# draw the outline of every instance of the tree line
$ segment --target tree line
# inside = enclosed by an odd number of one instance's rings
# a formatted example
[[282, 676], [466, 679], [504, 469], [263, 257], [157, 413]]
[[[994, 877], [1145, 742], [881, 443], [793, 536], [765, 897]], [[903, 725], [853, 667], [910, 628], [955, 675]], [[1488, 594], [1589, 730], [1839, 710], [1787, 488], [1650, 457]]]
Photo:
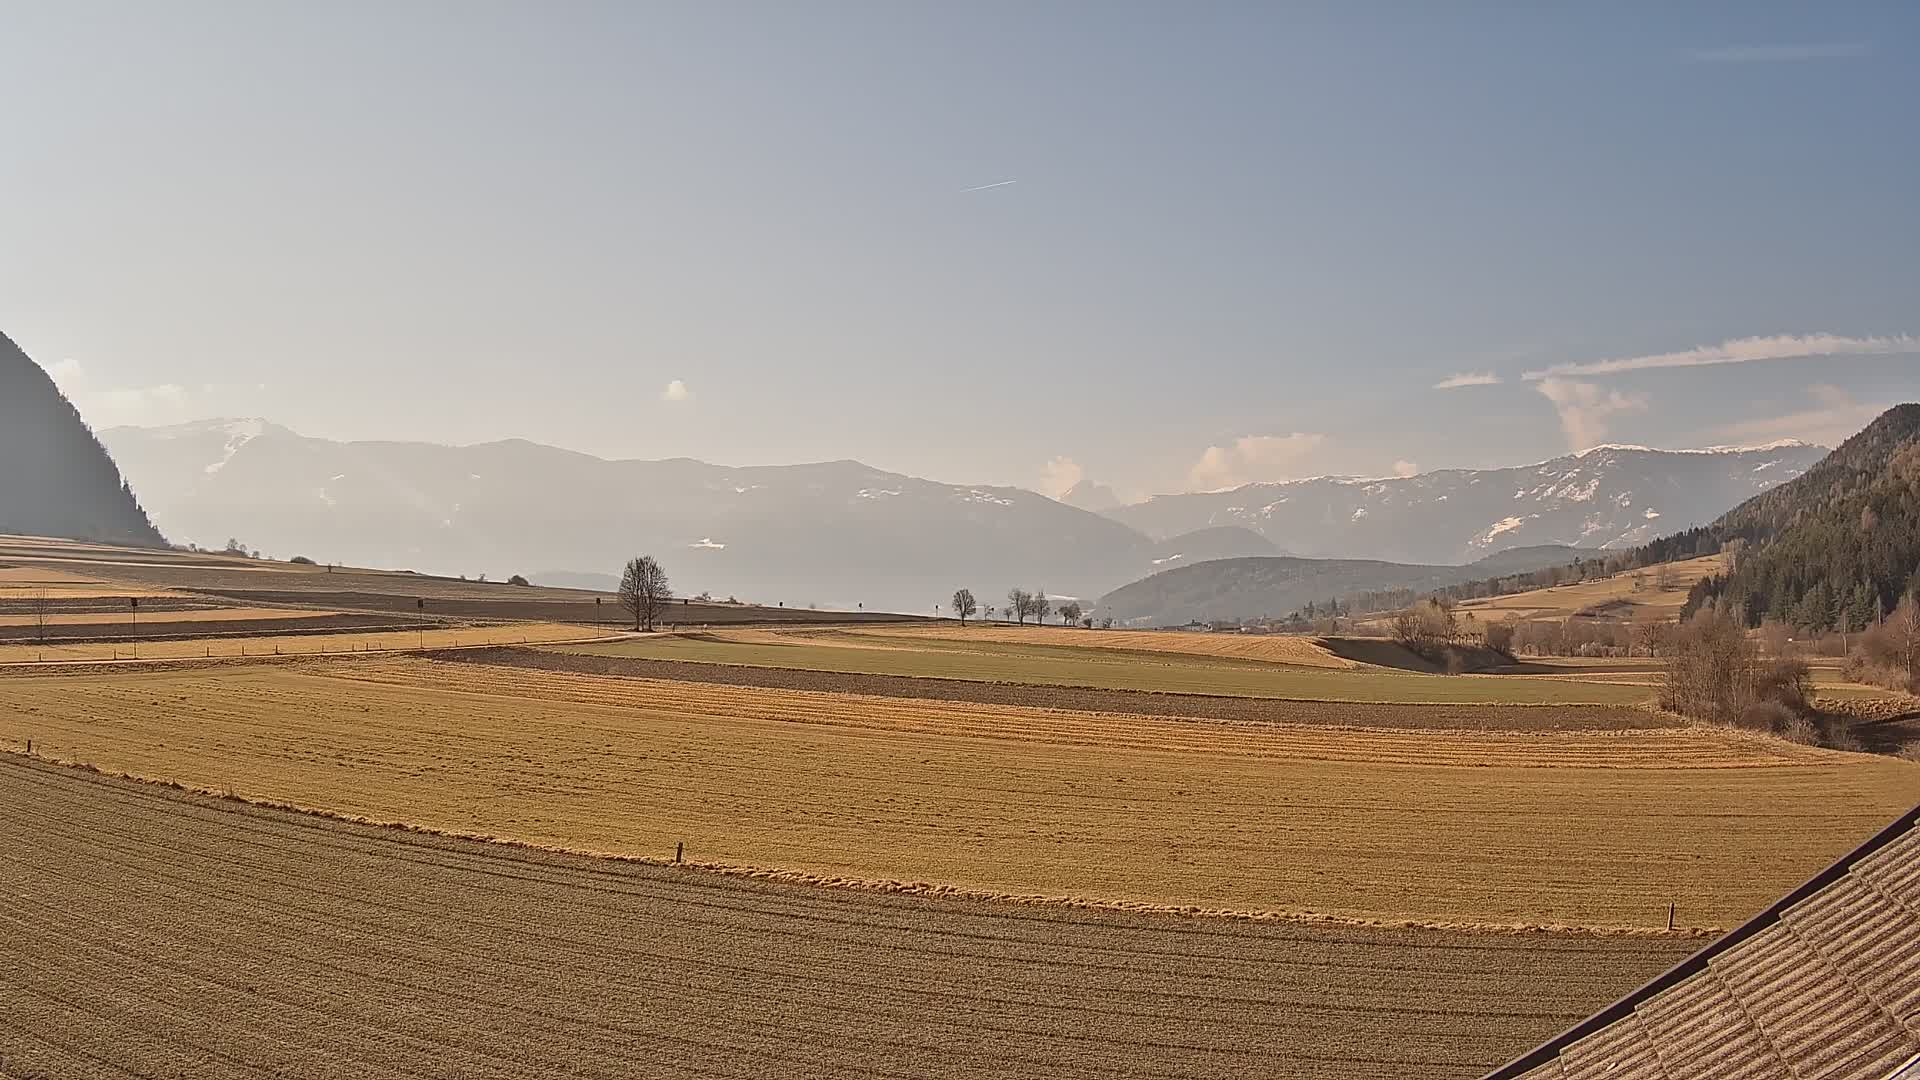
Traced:
[[[967, 619], [980, 615], [990, 620], [998, 614], [1004, 619], [1024, 625], [1030, 617], [1036, 624], [1042, 624], [1055, 610], [1044, 589], [1029, 590], [1014, 588], [1009, 591], [1005, 609], [988, 606], [983, 609], [970, 589], [962, 588], [953, 593], [952, 609], [963, 625]], [[1079, 624], [1089, 629], [1093, 626], [1094, 621], [1077, 601], [1070, 600], [1057, 609], [1063, 625]]]

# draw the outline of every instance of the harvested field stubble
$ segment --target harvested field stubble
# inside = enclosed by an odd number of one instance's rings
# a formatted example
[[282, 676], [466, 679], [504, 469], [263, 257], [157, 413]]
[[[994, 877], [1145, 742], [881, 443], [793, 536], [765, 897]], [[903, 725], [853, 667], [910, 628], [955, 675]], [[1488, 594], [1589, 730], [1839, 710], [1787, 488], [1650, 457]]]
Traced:
[[581, 648], [507, 648], [435, 653], [433, 659], [451, 662], [511, 666], [557, 672], [672, 680], [727, 685], [1055, 709], [1254, 722], [1275, 722], [1326, 726], [1399, 727], [1427, 730], [1617, 730], [1680, 726], [1680, 719], [1653, 710], [1585, 705], [1472, 705], [1388, 704], [1247, 697], [1005, 683], [985, 681], [661, 660], [590, 653]]
[[922, 635], [841, 631], [746, 634], [726, 631], [665, 634], [566, 648], [587, 655], [894, 676], [939, 678], [1166, 693], [1210, 694], [1306, 701], [1484, 704], [1629, 704], [1649, 700], [1649, 688], [1506, 676], [1440, 676], [1370, 667], [1351, 669], [1284, 665], [1235, 657], [996, 641], [963, 642]]
[[233, 1080], [296, 1074], [306, 1080], [506, 1080], [564, 1075], [596, 1080], [633, 1077], [1140, 1078], [1471, 1077], [1561, 1028], [1694, 948], [1685, 938], [1362, 930], [1039, 909], [807, 888], [478, 844], [249, 807], [0, 755], [0, 864], [10, 868], [0, 929], [0, 1074], [28, 1077], [181, 1076]]
[[1334, 655], [1310, 637], [1288, 635], [1253, 635], [1159, 631], [1104, 630], [1056, 626], [973, 625], [963, 628], [948, 623], [921, 627], [881, 628], [860, 631], [861, 636], [898, 639], [905, 643], [926, 640], [1057, 646], [1241, 659], [1286, 665], [1336, 669], [1351, 669], [1358, 665]]
[[335, 633], [274, 633], [239, 637], [227, 636], [217, 629], [201, 637], [185, 638], [169, 636], [164, 629], [149, 636], [104, 641], [38, 644], [0, 644], [0, 665], [135, 659], [180, 659], [274, 655], [322, 655], [361, 651], [371, 652], [573, 641], [594, 638], [594, 632], [577, 626], [553, 624], [516, 624], [492, 626], [441, 626], [431, 629], [369, 630], [364, 625], [367, 616], [340, 616], [348, 621]]
[[1920, 766], [1691, 730], [1555, 733], [1378, 730], [1242, 724], [1032, 709], [603, 678], [393, 659], [61, 679], [44, 675], [1, 680], [0, 740], [122, 772], [371, 819], [592, 852], [665, 856], [682, 840], [696, 861], [886, 887], [924, 883], [978, 894], [1447, 924], [1648, 927], [1664, 923], [1667, 902], [1678, 901], [1683, 926], [1729, 925], [1761, 907], [1920, 797]]

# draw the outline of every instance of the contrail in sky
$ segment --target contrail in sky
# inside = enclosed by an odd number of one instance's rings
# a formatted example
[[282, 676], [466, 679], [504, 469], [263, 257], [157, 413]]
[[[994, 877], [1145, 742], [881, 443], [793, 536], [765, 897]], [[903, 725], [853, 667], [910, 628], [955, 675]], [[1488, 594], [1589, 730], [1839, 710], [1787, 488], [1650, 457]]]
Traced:
[[1017, 179], [998, 182], [963, 189], [958, 193], [968, 193], [991, 189], [1018, 183]]

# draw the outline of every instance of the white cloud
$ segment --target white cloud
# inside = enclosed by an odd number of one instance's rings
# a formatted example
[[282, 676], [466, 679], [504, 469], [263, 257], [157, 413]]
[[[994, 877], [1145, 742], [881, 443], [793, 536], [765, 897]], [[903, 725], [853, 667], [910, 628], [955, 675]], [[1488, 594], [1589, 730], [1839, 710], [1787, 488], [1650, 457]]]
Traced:
[[1557, 378], [1546, 378], [1538, 381], [1536, 389], [1555, 406], [1571, 449], [1578, 451], [1588, 449], [1605, 441], [1611, 417], [1620, 414], [1646, 411], [1648, 400], [1645, 394], [1605, 390], [1597, 384]]
[[667, 384], [661, 395], [662, 400], [670, 402], [681, 402], [689, 400], [692, 395], [690, 390], [685, 382], [679, 379], [674, 379]]
[[1794, 438], [1833, 448], [1863, 428], [1891, 405], [1884, 403], [1862, 403], [1840, 388], [1826, 384], [1816, 384], [1807, 388], [1813, 407], [1781, 415], [1740, 422], [1713, 429], [1716, 440], [1744, 444]]
[[1557, 365], [1523, 374], [1527, 381], [1568, 375], [1601, 375], [1640, 370], [1730, 364], [1764, 360], [1842, 356], [1893, 355], [1920, 352], [1920, 338], [1910, 335], [1855, 337], [1819, 333], [1808, 335], [1782, 335], [1739, 338], [1677, 352]]
[[58, 361], [46, 370], [59, 388], [74, 404], [88, 424], [96, 429], [127, 425], [153, 426], [179, 423], [193, 419], [194, 395], [182, 386], [170, 383], [139, 387], [120, 387], [104, 385], [87, 371], [81, 362], [69, 358]]
[[1216, 490], [1258, 481], [1276, 481], [1297, 478], [1299, 464], [1327, 441], [1324, 434], [1296, 432], [1285, 436], [1264, 435], [1239, 437], [1231, 446], [1210, 446], [1190, 470], [1190, 480], [1195, 489]]
[[1419, 474], [1420, 468], [1418, 464], [1412, 461], [1401, 459], [1393, 462], [1393, 474], [1398, 477], [1410, 477]]
[[1767, 63], [1856, 58], [1866, 56], [1871, 50], [1865, 43], [1805, 43], [1801, 44], [1745, 45], [1692, 50], [1689, 55], [1694, 61], [1708, 63]]
[[1058, 456], [1048, 461], [1043, 469], [1039, 490], [1048, 497], [1058, 499], [1079, 483], [1084, 476], [1084, 469], [1073, 458]]
[[1479, 386], [1498, 385], [1503, 381], [1499, 375], [1490, 371], [1485, 372], [1467, 372], [1453, 374], [1435, 384], [1433, 389], [1442, 390]]

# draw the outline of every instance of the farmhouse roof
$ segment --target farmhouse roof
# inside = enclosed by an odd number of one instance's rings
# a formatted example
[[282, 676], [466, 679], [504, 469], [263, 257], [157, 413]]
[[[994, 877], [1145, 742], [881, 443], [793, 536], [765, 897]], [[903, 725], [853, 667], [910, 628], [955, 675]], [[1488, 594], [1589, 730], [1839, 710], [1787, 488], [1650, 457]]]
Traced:
[[1747, 1080], [1906, 1080], [1920, 1051], [1920, 806], [1745, 924], [1576, 1027], [1489, 1075], [1485, 1080], [1679, 1080], [1708, 1077]]

